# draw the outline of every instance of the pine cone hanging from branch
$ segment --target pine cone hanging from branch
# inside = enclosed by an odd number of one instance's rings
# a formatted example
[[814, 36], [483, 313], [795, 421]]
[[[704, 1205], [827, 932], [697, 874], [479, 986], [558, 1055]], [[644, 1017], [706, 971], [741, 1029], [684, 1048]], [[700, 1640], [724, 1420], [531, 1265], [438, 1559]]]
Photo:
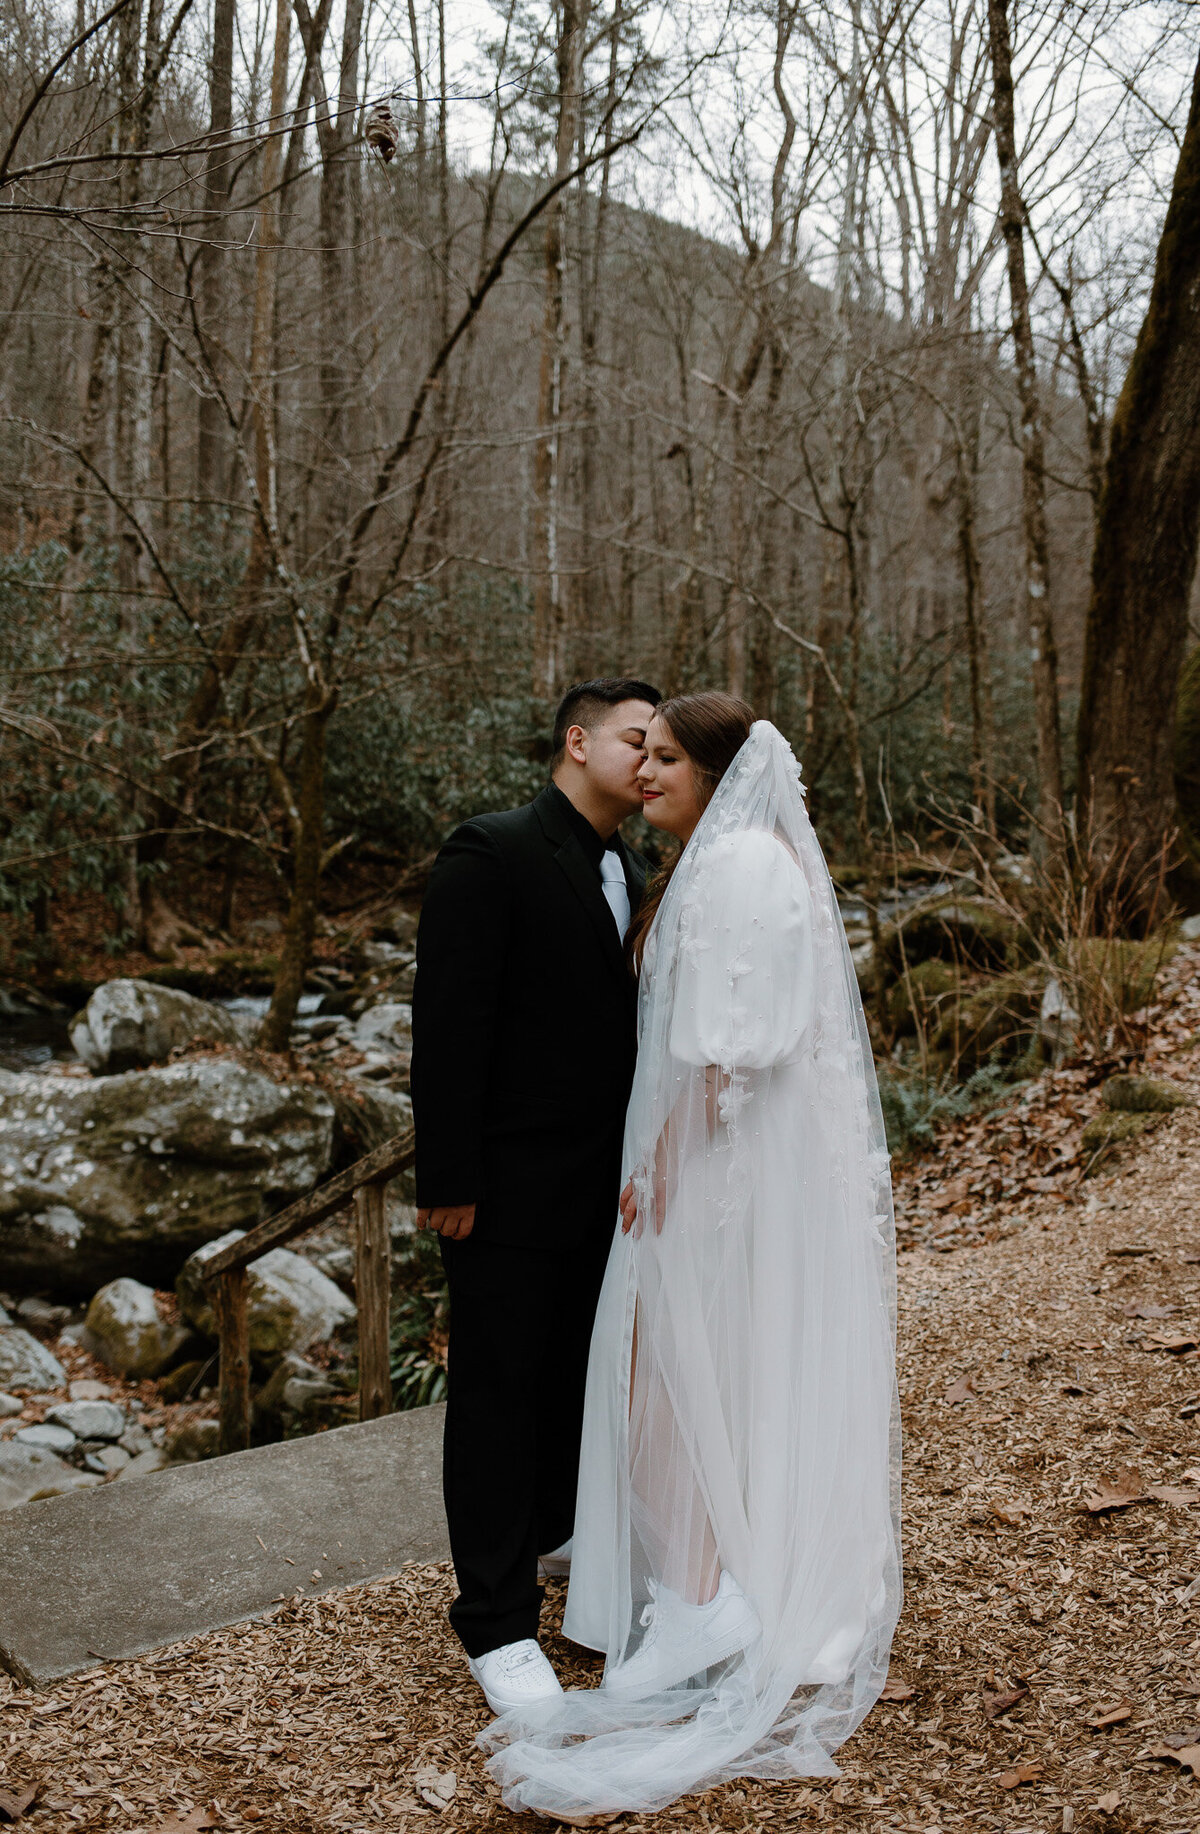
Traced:
[[374, 104], [367, 114], [364, 127], [365, 139], [373, 151], [385, 164], [390, 162], [395, 155], [399, 144], [399, 131], [389, 103], [385, 100]]

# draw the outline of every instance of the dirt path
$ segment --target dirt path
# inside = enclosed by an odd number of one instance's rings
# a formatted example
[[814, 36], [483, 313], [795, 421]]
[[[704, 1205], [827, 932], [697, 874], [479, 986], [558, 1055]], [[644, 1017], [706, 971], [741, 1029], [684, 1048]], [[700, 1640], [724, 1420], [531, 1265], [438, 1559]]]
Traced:
[[[966, 1830], [1197, 1833], [1200, 1821], [1200, 1605], [1200, 1357], [1186, 1345], [1200, 1335], [1200, 1109], [1183, 1109], [1129, 1149], [1109, 1174], [1081, 1182], [1071, 1143], [1096, 1101], [1093, 1076], [1073, 1071], [1045, 1079], [1019, 1109], [960, 1126], [901, 1185], [900, 1318], [905, 1441], [906, 1605], [894, 1653], [890, 1693], [842, 1751], [839, 1783], [731, 1786], [652, 1817], [623, 1817], [616, 1828]], [[444, 1622], [450, 1576], [430, 1567], [386, 1583], [282, 1606], [272, 1620], [202, 1639], [151, 1660], [92, 1672], [39, 1698], [0, 1678], [0, 1785], [40, 1785], [40, 1796], [20, 1823], [38, 1831], [260, 1829], [269, 1834], [447, 1828], [528, 1831], [548, 1825], [504, 1811], [471, 1743], [484, 1716]], [[1176, 958], [1170, 1003], [1156, 1021], [1147, 1064], [1200, 1096], [1200, 950]], [[555, 1636], [547, 1644], [566, 1682], [595, 1680], [596, 1667]]]

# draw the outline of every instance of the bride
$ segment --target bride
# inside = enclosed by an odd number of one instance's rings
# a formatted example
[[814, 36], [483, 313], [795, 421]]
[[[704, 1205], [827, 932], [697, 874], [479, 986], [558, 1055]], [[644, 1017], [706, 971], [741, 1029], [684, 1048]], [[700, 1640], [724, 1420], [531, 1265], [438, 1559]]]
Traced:
[[639, 1056], [625, 1134], [625, 1192], [593, 1335], [565, 1635], [606, 1653], [603, 1685], [499, 1718], [483, 1737], [507, 1805], [565, 1819], [654, 1808], [727, 1779], [837, 1775], [832, 1756], [880, 1695], [901, 1597], [897, 1515], [899, 1451], [894, 1364], [894, 1248], [888, 1159], [862, 1006], [828, 872], [808, 818], [795, 759], [780, 733], [731, 696], [704, 692], [663, 702], [650, 726], [641, 778], [647, 820], [684, 843], [676, 864], [651, 895], [630, 940], [639, 986]]

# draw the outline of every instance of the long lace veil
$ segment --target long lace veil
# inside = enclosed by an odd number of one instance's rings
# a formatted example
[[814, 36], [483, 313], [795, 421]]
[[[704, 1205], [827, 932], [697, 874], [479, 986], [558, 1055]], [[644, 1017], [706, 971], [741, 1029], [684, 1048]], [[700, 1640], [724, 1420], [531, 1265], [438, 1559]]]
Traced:
[[593, 1335], [567, 1634], [606, 1652], [609, 1679], [637, 1649], [644, 1621], [663, 1589], [699, 1601], [729, 1572], [753, 1604], [763, 1630], [749, 1648], [689, 1684], [633, 1701], [602, 1688], [570, 1691], [549, 1713], [501, 1718], [483, 1737], [509, 1805], [567, 1817], [655, 1807], [729, 1778], [837, 1774], [832, 1755], [879, 1697], [901, 1599], [898, 1520], [899, 1436], [894, 1365], [894, 1236], [888, 1156], [865, 1017], [830, 877], [806, 809], [795, 758], [777, 729], [759, 720], [722, 780], [680, 858], [649, 934], [639, 994], [639, 1057], [625, 1133], [625, 1171], [639, 1193], [639, 1230], [616, 1238]]

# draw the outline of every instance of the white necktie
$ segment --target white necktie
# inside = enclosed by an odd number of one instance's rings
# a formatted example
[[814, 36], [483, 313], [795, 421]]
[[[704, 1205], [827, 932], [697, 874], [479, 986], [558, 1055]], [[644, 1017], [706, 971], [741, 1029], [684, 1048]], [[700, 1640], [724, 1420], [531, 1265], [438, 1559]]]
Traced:
[[604, 854], [600, 863], [600, 871], [604, 896], [614, 916], [622, 942], [629, 927], [631, 913], [630, 904], [623, 866], [619, 855], [610, 848]]

